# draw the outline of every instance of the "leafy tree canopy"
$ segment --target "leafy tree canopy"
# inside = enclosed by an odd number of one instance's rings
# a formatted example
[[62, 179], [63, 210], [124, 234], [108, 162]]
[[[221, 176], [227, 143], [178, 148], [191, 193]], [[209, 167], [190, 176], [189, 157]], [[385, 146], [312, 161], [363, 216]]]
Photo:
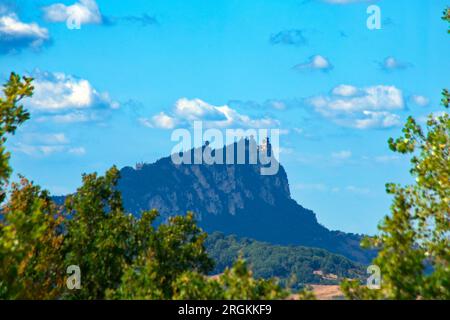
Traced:
[[[9, 164], [10, 155], [4, 147], [8, 134], [14, 134], [19, 125], [29, 119], [30, 115], [19, 103], [23, 98], [31, 97], [33, 92], [32, 79], [12, 73], [4, 88], [4, 98], [0, 98], [0, 203], [4, 202], [0, 211], [0, 299], [94, 299], [115, 298], [128, 299], [219, 298], [230, 299], [259, 299], [284, 298], [287, 293], [273, 280], [255, 280], [243, 260], [239, 260], [218, 279], [209, 279], [205, 275], [213, 269], [214, 263], [208, 255], [204, 245], [207, 235], [197, 226], [192, 213], [182, 216], [173, 217], [167, 222], [154, 227], [154, 222], [158, 215], [156, 211], [143, 212], [140, 219], [124, 212], [121, 195], [117, 188], [120, 173], [114, 166], [102, 176], [95, 174], [85, 174], [82, 178], [82, 186], [59, 207], [52, 200], [48, 192], [21, 176], [20, 182], [12, 184], [7, 198], [7, 188], [12, 169]], [[78, 266], [81, 272], [81, 288], [77, 290], [66, 289], [67, 266]]]

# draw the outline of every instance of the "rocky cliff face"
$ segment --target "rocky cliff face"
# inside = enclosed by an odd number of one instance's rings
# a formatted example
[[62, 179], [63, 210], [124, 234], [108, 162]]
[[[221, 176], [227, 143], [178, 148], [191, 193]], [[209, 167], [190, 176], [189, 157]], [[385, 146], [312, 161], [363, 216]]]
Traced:
[[196, 214], [200, 226], [208, 232], [219, 231], [229, 234], [248, 237], [277, 244], [293, 244], [324, 248], [363, 263], [368, 262], [371, 254], [359, 248], [360, 236], [329, 230], [318, 223], [314, 213], [298, 204], [290, 197], [288, 178], [281, 164], [276, 175], [261, 175], [261, 164], [216, 164], [212, 165], [202, 164], [174, 164], [169, 156], [151, 164], [143, 164], [138, 168], [126, 167], [121, 170], [121, 179], [118, 187], [122, 191], [125, 209], [137, 215], [144, 210], [156, 208], [163, 218], [192, 211]]

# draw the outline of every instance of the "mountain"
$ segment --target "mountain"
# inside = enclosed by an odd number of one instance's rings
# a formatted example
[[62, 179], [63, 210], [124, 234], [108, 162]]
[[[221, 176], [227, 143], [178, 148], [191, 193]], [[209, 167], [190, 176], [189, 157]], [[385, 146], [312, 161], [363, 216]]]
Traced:
[[213, 258], [216, 263], [213, 274], [219, 274], [223, 272], [226, 267], [230, 267], [239, 255], [242, 255], [249, 265], [253, 273], [256, 278], [270, 278], [275, 277], [279, 279], [282, 284], [289, 285], [298, 290], [306, 284], [338, 284], [345, 278], [356, 278], [361, 279], [365, 277], [365, 270], [363, 265], [352, 261], [343, 256], [331, 253], [327, 250], [315, 248], [299, 246], [285, 246], [275, 245], [246, 238], [238, 238], [232, 234], [227, 236], [222, 233], [214, 232], [207, 237], [206, 246], [209, 256]]
[[[317, 222], [314, 212], [301, 206], [291, 198], [287, 175], [281, 164], [277, 173], [273, 175], [262, 175], [261, 171], [264, 166], [258, 159], [256, 164], [232, 164], [175, 164], [170, 156], [149, 164], [140, 164], [135, 167], [126, 167], [121, 170], [119, 188], [122, 193], [125, 208], [132, 213], [138, 215], [144, 210], [156, 208], [160, 213], [163, 220], [172, 215], [183, 214], [190, 210], [195, 213], [201, 227], [209, 233], [216, 231], [280, 245], [298, 245], [322, 248], [362, 263], [369, 263], [374, 253], [360, 248], [361, 236], [337, 231], [331, 231]], [[216, 156], [221, 154], [224, 158], [233, 148], [235, 156], [239, 141], [222, 149], [214, 150], [212, 154]], [[188, 151], [194, 156], [197, 149]]]

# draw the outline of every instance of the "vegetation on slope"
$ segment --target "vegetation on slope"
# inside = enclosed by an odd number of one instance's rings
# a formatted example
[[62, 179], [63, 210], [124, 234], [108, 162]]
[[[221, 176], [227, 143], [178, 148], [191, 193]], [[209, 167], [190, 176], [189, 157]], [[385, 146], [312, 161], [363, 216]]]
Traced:
[[[0, 299], [181, 299], [276, 299], [285, 298], [288, 292], [278, 285], [274, 279], [254, 279], [244, 260], [240, 259], [221, 276], [216, 279], [210, 279], [205, 275], [212, 270], [214, 262], [208, 257], [204, 245], [206, 234], [197, 226], [192, 212], [184, 216], [171, 217], [167, 223], [154, 227], [154, 222], [158, 215], [156, 211], [144, 212], [140, 220], [126, 213], [123, 206], [121, 193], [116, 189], [120, 173], [114, 166], [102, 176], [95, 174], [83, 174], [83, 184], [74, 195], [67, 197], [63, 206], [56, 205], [48, 193], [32, 182], [22, 177], [19, 183], [8, 184], [12, 170], [9, 163], [10, 155], [5, 146], [8, 136], [15, 133], [19, 125], [31, 117], [19, 102], [24, 98], [32, 96], [33, 92], [32, 79], [11, 73], [0, 99]], [[79, 270], [78, 278], [71, 278], [73, 271], [65, 272], [73, 267]], [[70, 286], [68, 282], [73, 280], [76, 285]]]
[[209, 255], [216, 263], [213, 273], [218, 274], [222, 273], [226, 268], [231, 266], [236, 259], [241, 256], [248, 262], [256, 278], [270, 278], [275, 277], [279, 279], [282, 284], [297, 289], [302, 288], [308, 284], [336, 284], [345, 278], [362, 278], [365, 274], [365, 269], [363, 265], [352, 261], [343, 256], [331, 253], [323, 249], [299, 246], [285, 246], [275, 245], [246, 238], [239, 239], [235, 236], [227, 236], [218, 232], [214, 232], [207, 237], [205, 244], [206, 248]]
[[[379, 225], [380, 234], [363, 242], [364, 246], [380, 249], [378, 255], [372, 263], [380, 268], [381, 284], [379, 290], [371, 290], [355, 281], [345, 281], [341, 287], [349, 299], [450, 299], [450, 136], [450, 116], [448, 112], [450, 97], [449, 91], [444, 89], [442, 95], [443, 112], [430, 114], [424, 125], [417, 121], [413, 117], [409, 117], [402, 131], [403, 135], [397, 139], [389, 138], [389, 146], [393, 152], [410, 155], [411, 173], [415, 180], [414, 184], [403, 186], [391, 183], [386, 185], [387, 193], [393, 196], [390, 215], [386, 216]], [[450, 22], [450, 7], [444, 11], [443, 20]]]

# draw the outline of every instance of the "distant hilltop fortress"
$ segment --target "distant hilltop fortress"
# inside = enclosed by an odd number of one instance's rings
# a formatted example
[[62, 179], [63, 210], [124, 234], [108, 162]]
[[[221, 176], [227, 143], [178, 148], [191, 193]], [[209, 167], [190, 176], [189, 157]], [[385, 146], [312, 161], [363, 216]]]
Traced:
[[[169, 155], [152, 163], [138, 162], [135, 167], [128, 166], [121, 169], [118, 189], [122, 194], [125, 211], [139, 216], [144, 210], [158, 209], [160, 216], [156, 223], [162, 222], [175, 215], [184, 214], [189, 211], [194, 212], [200, 227], [210, 233], [216, 231], [280, 245], [299, 245], [322, 248], [362, 263], [370, 263], [375, 253], [374, 251], [362, 249], [359, 244], [363, 236], [336, 231], [332, 231], [319, 224], [314, 213], [298, 204], [291, 196], [287, 174], [280, 163], [278, 171], [272, 175], [261, 175], [261, 169], [268, 166], [260, 162], [256, 164], [204, 165], [175, 165]], [[272, 149], [271, 140], [266, 139], [257, 149], [264, 150]], [[238, 142], [213, 151], [225, 153], [225, 149], [237, 147]], [[65, 196], [52, 198], [58, 204], [64, 203]], [[245, 140], [250, 144], [249, 138]]]
[[[128, 212], [139, 215], [146, 210], [157, 209], [161, 215], [158, 221], [164, 221], [172, 216], [190, 211], [194, 212], [200, 227], [207, 232], [217, 231], [281, 245], [300, 245], [322, 248], [362, 263], [369, 263], [373, 255], [372, 251], [361, 249], [359, 244], [361, 240], [360, 236], [337, 231], [332, 231], [319, 224], [314, 213], [310, 210], [304, 208], [291, 198], [287, 174], [281, 165], [273, 174], [263, 175], [260, 170], [278, 166], [278, 161], [272, 156], [272, 164], [263, 164], [260, 160], [255, 164], [241, 164], [237, 162], [225, 165], [217, 164], [209, 165], [201, 164], [191, 165], [174, 163], [170, 154], [153, 163], [137, 162], [136, 168], [126, 167], [121, 170], [118, 188], [122, 193], [124, 206]], [[263, 135], [258, 146], [251, 138], [242, 139], [230, 145], [210, 151], [221, 155], [233, 150], [235, 157], [237, 148], [242, 148], [246, 145], [265, 153], [276, 146]], [[206, 144], [201, 147], [183, 152], [188, 155], [193, 155], [195, 150], [202, 152], [207, 148]]]
[[135, 170], [140, 170], [147, 164], [144, 162], [137, 162], [135, 165]]
[[267, 155], [270, 156], [272, 152], [272, 145], [271, 145], [269, 137], [266, 137], [263, 141], [263, 142], [260, 147], [260, 150], [264, 152], [266, 152]]
[[[252, 135], [248, 138], [243, 138], [238, 141], [226, 146], [222, 146], [216, 149], [211, 149], [209, 141], [205, 141], [204, 145], [200, 148], [194, 148], [184, 152], [180, 152], [173, 155], [173, 158], [177, 157], [177, 162], [173, 162], [176, 164], [252, 164], [258, 164], [267, 165], [271, 163], [273, 150], [269, 137], [264, 138], [261, 144], [257, 146], [257, 142]], [[196, 162], [195, 160], [200, 154], [202, 158], [205, 154], [208, 150], [210, 155], [214, 159], [215, 163], [208, 163], [208, 161]], [[142, 170], [148, 163], [142, 161], [135, 164], [135, 170]], [[185, 160], [190, 159], [187, 161], [178, 161], [180, 160]], [[219, 151], [223, 155], [219, 156]]]

